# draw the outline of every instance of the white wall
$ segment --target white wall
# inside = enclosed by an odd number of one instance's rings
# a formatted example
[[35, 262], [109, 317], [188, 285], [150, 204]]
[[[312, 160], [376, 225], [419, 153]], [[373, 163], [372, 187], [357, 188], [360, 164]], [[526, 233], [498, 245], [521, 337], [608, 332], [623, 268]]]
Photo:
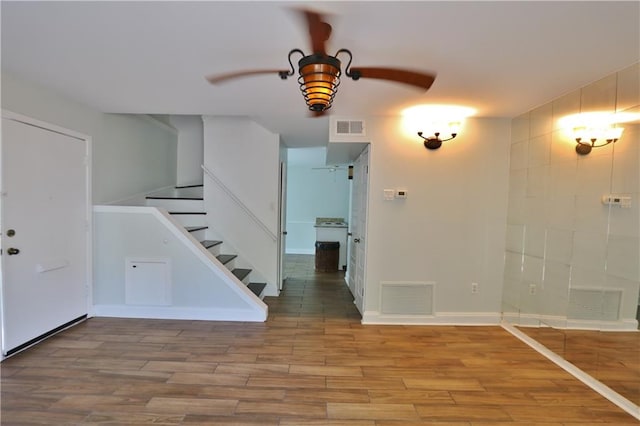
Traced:
[[92, 136], [93, 158], [92, 170], [93, 200], [95, 204], [112, 202], [175, 184], [176, 174], [176, 151], [177, 137], [175, 131], [166, 125], [143, 115], [105, 114], [95, 109], [66, 98], [48, 89], [31, 84], [9, 74], [2, 72], [2, 108]]
[[[300, 148], [298, 149], [289, 149], [289, 161], [287, 181], [287, 240], [286, 253], [313, 254], [315, 250], [314, 245], [316, 238], [316, 234], [314, 226], [316, 217], [341, 217], [348, 221], [349, 209], [349, 186], [348, 173], [347, 169], [337, 169], [333, 171], [325, 168], [326, 148]], [[295, 161], [302, 156], [307, 157], [302, 161]]]
[[219, 117], [207, 116], [202, 118], [204, 123], [204, 163], [224, 184], [259, 220], [268, 229], [267, 233], [228, 197], [211, 178], [205, 176], [204, 185], [205, 206], [207, 213], [207, 223], [247, 261], [267, 282], [266, 295], [277, 295], [278, 251], [277, 241], [279, 212], [279, 198], [280, 138], [247, 118], [241, 117]]
[[201, 116], [172, 115], [169, 119], [170, 124], [178, 130], [178, 134], [176, 182], [178, 186], [197, 184], [201, 184], [203, 175], [201, 166], [203, 163], [204, 148], [203, 137], [203, 125]]
[[[389, 117], [369, 121], [368, 134], [371, 138], [366, 282], [365, 299], [365, 317], [375, 318], [380, 312], [380, 282], [435, 282], [435, 316], [450, 314], [450, 322], [482, 322], [485, 316], [490, 323], [498, 320], [500, 309], [507, 203], [510, 120], [506, 119], [468, 119], [459, 137], [446, 143], [437, 151], [425, 150], [418, 135], [407, 136], [401, 131], [401, 119]], [[406, 189], [409, 197], [405, 200], [383, 201], [383, 189]], [[479, 293], [471, 294], [471, 282], [479, 283]], [[448, 319], [434, 318], [433, 322], [442, 322]]]
[[[94, 211], [94, 309], [97, 316], [223, 320], [265, 321], [267, 311], [266, 305], [251, 295], [244, 285], [235, 286], [230, 277], [230, 272], [220, 265], [216, 268], [212, 266], [211, 254], [188, 237], [188, 233], [167, 214], [163, 214], [150, 207], [95, 206]], [[170, 266], [170, 305], [158, 306], [151, 304], [126, 305], [126, 258], [155, 260], [168, 262]]]

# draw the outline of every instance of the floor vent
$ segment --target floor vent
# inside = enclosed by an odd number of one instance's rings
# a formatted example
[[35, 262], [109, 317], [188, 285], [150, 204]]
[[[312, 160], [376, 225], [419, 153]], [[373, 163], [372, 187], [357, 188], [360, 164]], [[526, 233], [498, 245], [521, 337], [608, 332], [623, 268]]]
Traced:
[[388, 315], [434, 315], [434, 282], [381, 282], [381, 313]]
[[577, 288], [571, 288], [569, 294], [569, 299], [568, 318], [572, 319], [589, 320], [593, 320], [616, 321], [620, 319], [620, 309], [622, 297], [622, 290], [618, 289]]

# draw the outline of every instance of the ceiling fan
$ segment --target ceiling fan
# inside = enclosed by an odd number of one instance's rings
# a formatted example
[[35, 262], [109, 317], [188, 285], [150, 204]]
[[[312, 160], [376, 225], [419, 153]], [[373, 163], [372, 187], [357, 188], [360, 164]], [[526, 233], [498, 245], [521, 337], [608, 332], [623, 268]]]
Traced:
[[435, 74], [413, 71], [404, 69], [381, 67], [351, 67], [352, 55], [348, 49], [339, 49], [333, 57], [326, 53], [326, 43], [330, 36], [332, 29], [321, 14], [303, 9], [298, 11], [305, 19], [311, 43], [312, 53], [306, 56], [301, 49], [294, 49], [290, 51], [288, 57], [290, 70], [262, 69], [238, 71], [224, 74], [209, 75], [205, 78], [212, 84], [220, 84], [232, 79], [262, 74], [278, 74], [281, 79], [285, 80], [295, 74], [291, 56], [300, 54], [301, 58], [298, 62], [298, 82], [304, 98], [310, 111], [316, 115], [322, 115], [331, 107], [339, 85], [342, 73], [340, 55], [348, 57], [348, 61], [343, 74], [354, 80], [362, 78], [368, 78], [386, 80], [405, 84], [425, 90], [429, 90], [435, 79]]

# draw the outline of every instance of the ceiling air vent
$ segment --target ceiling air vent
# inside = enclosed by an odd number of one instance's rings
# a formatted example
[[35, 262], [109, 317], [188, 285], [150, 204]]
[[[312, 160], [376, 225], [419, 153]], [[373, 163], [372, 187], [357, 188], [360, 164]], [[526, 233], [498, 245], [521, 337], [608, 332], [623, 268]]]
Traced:
[[364, 141], [366, 131], [364, 120], [358, 119], [335, 118], [331, 116], [331, 141]]
[[336, 120], [336, 133], [339, 135], [364, 135], [364, 121], [356, 121]]

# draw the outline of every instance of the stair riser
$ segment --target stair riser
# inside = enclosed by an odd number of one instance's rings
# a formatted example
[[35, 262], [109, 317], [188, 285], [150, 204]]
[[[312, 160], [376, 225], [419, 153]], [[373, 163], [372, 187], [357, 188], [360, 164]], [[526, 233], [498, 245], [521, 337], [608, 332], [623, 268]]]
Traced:
[[216, 245], [216, 246], [211, 247], [207, 249], [213, 256], [216, 256], [220, 254], [221, 253], [220, 249], [220, 245]]
[[204, 211], [204, 204], [203, 200], [190, 200], [168, 199], [146, 199], [146, 205], [148, 206], [165, 208], [167, 211], [174, 212], [183, 212]]
[[206, 229], [190, 232], [188, 233], [193, 236], [196, 240], [201, 241], [205, 239], [206, 239]]
[[235, 259], [224, 264], [225, 268], [226, 268], [231, 271], [232, 270], [236, 267], [236, 263]]
[[180, 198], [203, 198], [203, 187], [194, 187], [192, 188], [169, 188], [154, 192], [147, 195], [157, 197]]
[[184, 226], [196, 226], [205, 225], [205, 219], [206, 215], [198, 214], [194, 215], [184, 214], [173, 214], [172, 216], [176, 221]]

